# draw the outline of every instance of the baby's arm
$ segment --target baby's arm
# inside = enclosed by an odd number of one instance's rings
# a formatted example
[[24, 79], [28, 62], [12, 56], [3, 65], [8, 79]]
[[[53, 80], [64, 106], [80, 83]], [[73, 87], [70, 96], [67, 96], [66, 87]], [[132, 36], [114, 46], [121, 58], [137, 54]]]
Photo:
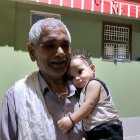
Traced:
[[58, 121], [58, 126], [63, 133], [66, 133], [72, 128], [74, 124], [84, 119], [89, 116], [90, 112], [93, 110], [96, 105], [96, 104], [99, 99], [101, 87], [101, 84], [97, 81], [90, 81], [87, 87], [86, 92], [85, 102], [80, 106], [80, 108], [69, 116], [67, 117], [65, 117]]
[[102, 85], [97, 81], [93, 80], [92, 81], [91, 80], [87, 86], [86, 93], [85, 101], [80, 107], [77, 111], [71, 114], [71, 118], [74, 122], [75, 123], [76, 123], [84, 119], [89, 116], [89, 115], [91, 112], [95, 107], [100, 97], [100, 93]]
[[58, 128], [64, 133], [68, 133], [69, 130], [75, 125], [73, 121], [70, 117], [71, 116], [65, 116], [67, 117], [63, 117], [63, 118], [59, 120], [57, 124], [58, 124]]

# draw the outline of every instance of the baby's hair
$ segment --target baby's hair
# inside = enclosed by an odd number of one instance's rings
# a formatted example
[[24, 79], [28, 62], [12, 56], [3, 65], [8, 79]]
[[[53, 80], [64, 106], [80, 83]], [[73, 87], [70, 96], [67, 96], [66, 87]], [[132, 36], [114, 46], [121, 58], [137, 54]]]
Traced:
[[74, 50], [72, 51], [71, 60], [79, 58], [83, 59], [85, 61], [90, 65], [92, 64], [91, 57], [91, 56], [88, 51], [84, 50], [83, 50], [77, 49], [79, 50]]

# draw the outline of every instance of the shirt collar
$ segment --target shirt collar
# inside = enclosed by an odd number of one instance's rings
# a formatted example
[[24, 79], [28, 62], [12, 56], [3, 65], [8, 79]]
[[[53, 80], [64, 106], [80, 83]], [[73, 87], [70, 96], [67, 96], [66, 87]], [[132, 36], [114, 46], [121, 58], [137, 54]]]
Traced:
[[[40, 73], [39, 71], [39, 77], [38, 75], [40, 86], [41, 86], [41, 90], [43, 94], [44, 95], [48, 90], [49, 92], [49, 88], [48, 85], [41, 74]], [[74, 95], [76, 93], [76, 89], [72, 82], [70, 81], [67, 82], [67, 83], [70, 95], [69, 93], [69, 97]]]
[[38, 77], [41, 89], [41, 90], [44, 95], [46, 89], [47, 90], [49, 91], [48, 85], [41, 74], [40, 73], [39, 71], [39, 76]]

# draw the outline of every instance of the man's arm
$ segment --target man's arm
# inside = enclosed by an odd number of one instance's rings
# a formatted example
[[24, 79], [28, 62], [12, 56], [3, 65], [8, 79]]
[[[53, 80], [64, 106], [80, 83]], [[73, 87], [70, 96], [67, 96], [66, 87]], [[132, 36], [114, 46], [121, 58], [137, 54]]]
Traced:
[[0, 116], [0, 136], [1, 140], [15, 140], [19, 139], [17, 137], [17, 119], [15, 111], [14, 96], [14, 86], [10, 88], [7, 92], [4, 97], [2, 106]]

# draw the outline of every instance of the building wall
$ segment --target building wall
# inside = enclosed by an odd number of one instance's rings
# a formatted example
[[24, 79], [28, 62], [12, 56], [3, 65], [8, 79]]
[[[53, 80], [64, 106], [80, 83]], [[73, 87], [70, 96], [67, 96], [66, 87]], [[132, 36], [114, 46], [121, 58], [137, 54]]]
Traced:
[[[4, 95], [4, 91], [6, 90], [17, 80], [37, 69], [36, 63], [32, 63], [28, 55], [27, 49], [28, 37], [28, 33], [30, 26], [30, 10], [34, 10], [39, 11], [52, 13], [61, 14], [61, 18], [70, 30], [72, 37], [72, 49], [79, 48], [86, 49], [90, 51], [92, 55], [94, 64], [96, 65], [96, 76], [104, 80], [110, 89], [112, 96], [120, 115], [120, 117], [125, 118], [132, 117], [136, 117], [140, 116], [139, 105], [140, 93], [139, 95], [140, 87], [139, 85], [140, 81], [140, 73], [139, 75], [140, 67], [140, 62], [135, 60], [140, 56], [140, 46], [139, 48], [140, 40], [140, 27], [139, 29], [140, 20], [132, 19], [124, 17], [103, 15], [97, 13], [85, 12], [87, 11], [73, 10], [64, 8], [54, 7], [46, 5], [35, 5], [31, 4], [21, 3], [10, 1], [1, 0], [0, 5], [0, 16], [2, 20], [0, 20], [0, 64], [1, 68], [0, 77], [0, 104]], [[102, 61], [101, 57], [102, 35], [102, 21], [111, 21], [121, 23], [127, 23], [132, 25], [132, 61], [128, 62], [116, 62], [118, 63]]]
[[11, 45], [9, 46], [14, 45], [14, 40], [15, 40], [14, 36], [15, 24], [15, 3], [12, 3], [8, 0], [1, 0], [0, 3], [0, 46], [2, 45], [6, 45], [8, 44]]

